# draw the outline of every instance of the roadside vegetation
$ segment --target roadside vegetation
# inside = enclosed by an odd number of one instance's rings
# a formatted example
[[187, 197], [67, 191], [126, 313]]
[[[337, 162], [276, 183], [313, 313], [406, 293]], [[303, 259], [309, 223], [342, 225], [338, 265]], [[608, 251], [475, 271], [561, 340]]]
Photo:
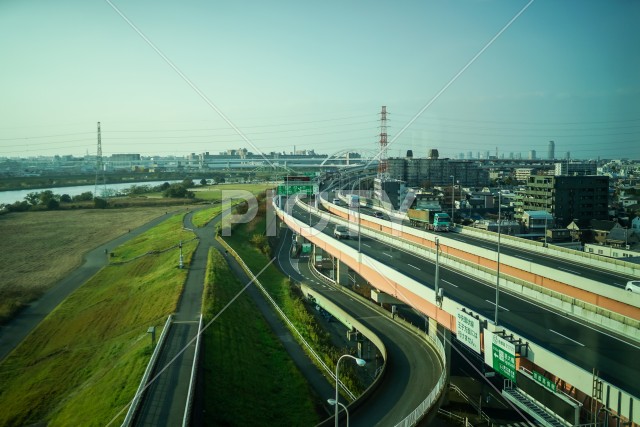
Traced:
[[306, 381], [289, 357], [279, 340], [273, 333], [249, 296], [243, 294], [224, 310], [226, 306], [246, 284], [240, 282], [231, 271], [223, 257], [217, 250], [211, 249], [209, 255], [208, 270], [203, 302], [204, 325], [208, 324], [214, 317], [218, 316], [203, 334], [202, 360], [204, 384], [204, 425], [217, 426], [222, 425], [245, 426], [266, 425], [309, 426], [317, 424], [321, 418], [314, 408], [321, 406], [314, 399]]
[[[311, 306], [304, 302], [302, 292], [272, 263], [262, 273], [258, 278], [265, 288], [302, 335], [321, 356], [326, 364], [331, 367], [335, 367], [335, 363], [342, 354], [349, 353], [350, 349], [333, 347], [329, 333], [321, 328], [310, 311]], [[255, 274], [262, 270], [271, 260], [275, 256], [272, 252], [269, 240], [265, 234], [266, 226], [266, 208], [265, 195], [261, 194], [259, 198], [259, 206], [258, 213], [252, 221], [246, 224], [238, 224], [233, 227], [231, 236], [223, 238], [238, 254]], [[364, 391], [365, 385], [359, 381], [352, 366], [346, 365], [341, 369], [341, 381], [353, 392], [357, 395]]]
[[135, 209], [54, 211], [13, 213], [0, 216], [0, 273], [0, 325], [5, 323], [27, 304], [40, 296], [54, 284], [82, 264], [84, 254], [92, 249], [134, 229], [167, 212], [185, 211], [185, 207], [166, 207], [156, 208], [142, 207]]
[[[151, 354], [150, 336], [145, 332], [152, 324], [161, 330], [168, 315], [175, 310], [188, 270], [177, 268], [178, 249], [171, 249], [178, 239], [188, 241], [194, 234], [182, 229], [182, 215], [176, 215], [128, 244], [114, 249], [118, 263], [107, 266], [58, 306], [0, 365], [0, 425], [106, 425], [115, 415], [126, 407], [133, 397]], [[183, 245], [184, 258], [188, 263], [198, 243], [194, 241]], [[116, 425], [120, 425], [127, 411], [123, 411], [116, 419]]]
[[[221, 186], [203, 186], [193, 190], [199, 200], [204, 200], [212, 203], [214, 206], [210, 208], [201, 209], [194, 213], [192, 220], [193, 224], [197, 227], [203, 227], [225, 209], [232, 205], [235, 205], [244, 201], [241, 197], [245, 196], [249, 193], [255, 196], [274, 186], [267, 184], [229, 184]], [[219, 205], [224, 201], [229, 201], [223, 206]]]

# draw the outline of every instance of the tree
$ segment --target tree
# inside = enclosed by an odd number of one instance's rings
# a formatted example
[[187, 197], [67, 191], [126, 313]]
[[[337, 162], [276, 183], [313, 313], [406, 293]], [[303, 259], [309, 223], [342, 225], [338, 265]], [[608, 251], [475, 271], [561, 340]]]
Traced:
[[50, 190], [45, 190], [39, 194], [40, 203], [43, 205], [49, 206], [50, 201], [54, 200], [56, 199], [56, 195]]
[[93, 200], [93, 193], [91, 192], [84, 192], [79, 195], [73, 196], [73, 201], [89, 201]]
[[40, 193], [36, 192], [31, 192], [26, 195], [24, 199], [25, 199], [25, 201], [31, 205], [35, 206], [35, 205], [39, 204], [40, 200]]
[[200, 184], [203, 186], [207, 185], [207, 180], [204, 178], [200, 180]]
[[108, 202], [106, 199], [98, 198], [96, 197], [94, 200], [94, 207], [98, 209], [104, 209], [108, 207]]
[[66, 203], [70, 203], [72, 200], [72, 198], [67, 194], [62, 194], [60, 197], [60, 202]]
[[60, 204], [59, 203], [55, 198], [49, 198], [46, 203], [47, 209], [52, 210], [58, 209]]
[[194, 187], [194, 184], [192, 180], [188, 178], [186, 178], [182, 181], [181, 185], [186, 189], [186, 188], [190, 188]]

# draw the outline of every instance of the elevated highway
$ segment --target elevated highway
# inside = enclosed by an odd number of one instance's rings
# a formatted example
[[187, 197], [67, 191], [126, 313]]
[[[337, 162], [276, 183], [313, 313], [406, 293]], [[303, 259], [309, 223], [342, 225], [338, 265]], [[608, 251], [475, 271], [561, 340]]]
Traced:
[[[495, 255], [485, 248], [483, 253], [478, 253], [478, 247], [441, 236], [446, 269], [441, 267], [441, 277], [445, 295], [441, 305], [437, 304], [434, 292], [434, 235], [417, 230], [404, 230], [401, 225], [381, 221], [371, 217], [363, 220], [360, 229], [376, 234], [376, 240], [361, 236], [360, 246], [357, 241], [337, 241], [330, 237], [332, 226], [317, 230], [308, 224], [320, 221], [321, 212], [306, 210], [297, 205], [290, 214], [278, 209], [278, 214], [288, 226], [365, 278], [380, 290], [410, 305], [453, 332], [457, 332], [456, 311], [463, 308], [477, 315], [487, 323], [487, 330], [506, 332], [528, 344], [528, 353], [519, 360], [519, 367], [540, 367], [560, 384], [569, 384], [566, 389], [581, 390], [586, 397], [591, 393], [594, 385], [593, 369], [598, 370], [607, 396], [607, 406], [626, 416], [631, 416], [638, 422], [632, 408], [639, 405], [640, 388], [637, 383], [638, 371], [636, 362], [640, 356], [638, 328], [634, 322], [638, 317], [638, 307], [625, 301], [626, 294], [615, 288], [600, 293], [602, 284], [594, 280], [584, 278], [572, 287], [571, 282], [576, 280], [572, 273], [557, 271], [542, 272], [542, 268], [531, 261], [514, 258], [504, 265], [513, 264], [500, 281], [517, 280], [541, 287], [557, 287], [552, 291], [559, 295], [545, 294], [547, 301], [533, 300], [522, 284], [520, 289], [512, 288], [510, 293], [500, 292], [500, 325], [493, 324], [495, 293]], [[599, 305], [607, 306], [604, 310], [621, 317], [614, 321], [626, 325], [626, 337], [579, 320], [560, 305], [555, 309], [549, 308], [557, 302], [548, 302], [567, 291], [576, 288], [597, 315]], [[400, 251], [393, 245], [384, 244], [379, 240], [408, 242], [422, 252], [417, 255], [406, 249]], [[332, 213], [331, 220], [336, 221], [353, 219], [354, 213], [328, 206]], [[517, 278], [518, 270], [528, 273], [526, 278]], [[616, 273], [622, 277], [628, 272]], [[577, 305], [572, 300], [569, 307]]]

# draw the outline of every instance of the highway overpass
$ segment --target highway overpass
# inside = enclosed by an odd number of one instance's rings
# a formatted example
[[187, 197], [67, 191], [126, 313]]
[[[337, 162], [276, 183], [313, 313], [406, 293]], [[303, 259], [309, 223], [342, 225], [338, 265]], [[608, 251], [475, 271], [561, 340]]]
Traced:
[[[442, 235], [436, 235], [371, 217], [362, 217], [360, 241], [336, 241], [330, 236], [332, 225], [319, 230], [308, 225], [322, 220], [357, 222], [357, 213], [331, 205], [327, 206], [333, 215], [297, 204], [289, 213], [277, 208], [277, 215], [292, 229], [338, 260], [338, 264], [352, 269], [381, 291], [410, 305], [453, 332], [458, 333], [457, 317], [462, 309], [483, 324], [481, 336], [487, 338], [492, 333], [499, 333], [518, 348], [518, 378], [534, 378], [533, 372], [542, 373], [543, 377], [557, 386], [554, 396], [578, 407], [592, 404], [591, 395], [601, 393], [598, 410], [616, 413], [638, 422], [639, 394], [637, 359], [640, 355], [638, 327], [639, 305], [614, 286], [606, 286], [591, 277], [593, 273], [585, 272], [583, 276], [512, 255], [504, 255], [501, 261], [501, 287], [498, 325], [494, 324], [496, 256], [493, 250]], [[436, 300], [434, 285], [435, 236], [439, 238], [441, 246], [440, 274], [444, 297], [441, 302]], [[622, 280], [635, 272], [615, 270], [601, 273], [614, 275], [614, 280]], [[564, 264], [575, 271], [577, 263], [569, 258]], [[535, 375], [541, 386], [546, 382]], [[526, 380], [519, 379], [519, 385], [525, 386]], [[593, 375], [594, 369], [599, 373], [598, 378]], [[618, 329], [625, 334], [614, 333]]]

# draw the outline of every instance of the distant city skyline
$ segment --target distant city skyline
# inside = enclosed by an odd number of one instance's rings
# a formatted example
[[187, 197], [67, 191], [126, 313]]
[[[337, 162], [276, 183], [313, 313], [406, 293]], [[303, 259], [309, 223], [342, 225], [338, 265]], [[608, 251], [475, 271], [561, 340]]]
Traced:
[[[441, 157], [457, 158], [470, 152], [508, 157], [513, 153], [527, 159], [533, 150], [539, 159], [546, 159], [552, 139], [556, 159], [576, 159], [617, 158], [640, 159], [640, 56], [637, 45], [640, 40], [640, 2], [566, 1], [536, 0], [416, 119], [416, 115], [529, 2], [525, 1], [471, 0], [462, 3], [409, 1], [398, 4], [383, 2], [268, 3], [249, 1], [224, 4], [196, 1], [187, 4], [139, 2], [65, 0], [53, 3], [29, 1], [0, 3], [0, 35], [4, 41], [0, 74], [0, 157], [18, 157], [96, 154], [96, 123], [101, 121], [103, 154], [183, 155], [243, 148], [258, 153], [309, 150], [329, 154], [345, 149], [376, 152], [380, 109], [385, 104], [389, 113], [389, 157], [402, 156], [411, 148], [415, 157], [426, 157], [428, 149], [437, 148]], [[117, 13], [114, 6], [182, 73], [182, 77]], [[221, 111], [233, 126], [219, 116]], [[239, 136], [233, 125], [247, 137]]]

